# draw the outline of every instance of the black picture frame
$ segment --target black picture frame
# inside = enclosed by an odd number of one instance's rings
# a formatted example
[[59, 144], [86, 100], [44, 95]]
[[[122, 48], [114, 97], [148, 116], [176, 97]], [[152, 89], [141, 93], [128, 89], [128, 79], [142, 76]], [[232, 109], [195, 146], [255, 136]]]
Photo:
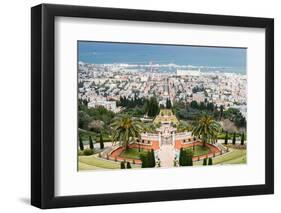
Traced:
[[[31, 115], [31, 204], [37, 207], [45, 209], [52, 208], [115, 204], [148, 202], [206, 198], [214, 198], [223, 197], [268, 194], [274, 193], [274, 20], [269, 18], [263, 18], [217, 15], [139, 10], [106, 8], [98, 7], [74, 6], [46, 4], [42, 4], [31, 8]], [[264, 28], [266, 36], [265, 61], [266, 61], [265, 68], [266, 109], [265, 140], [265, 184], [258, 185], [232, 186], [209, 188], [187, 189], [122, 193], [63, 196], [57, 197], [54, 195], [55, 185], [55, 173], [54, 169], [55, 165], [54, 154], [55, 107], [54, 62], [55, 57], [54, 36], [54, 21], [57, 16], [70, 17], [95, 18], [105, 19], [156, 22], [209, 25], [247, 27], [256, 28]]]

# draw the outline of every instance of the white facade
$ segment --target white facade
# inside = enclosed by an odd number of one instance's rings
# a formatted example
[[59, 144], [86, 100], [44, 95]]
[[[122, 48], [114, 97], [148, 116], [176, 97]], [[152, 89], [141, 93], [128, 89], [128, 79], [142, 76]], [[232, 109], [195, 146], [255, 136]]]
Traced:
[[196, 70], [188, 69], [177, 69], [177, 75], [180, 76], [200, 76], [201, 72], [200, 73], [200, 69]]
[[92, 107], [93, 108], [101, 106], [107, 109], [108, 110], [115, 112], [118, 112], [119, 110], [116, 105], [116, 102], [114, 101], [107, 101], [95, 100], [93, 101], [88, 103], [88, 107]]

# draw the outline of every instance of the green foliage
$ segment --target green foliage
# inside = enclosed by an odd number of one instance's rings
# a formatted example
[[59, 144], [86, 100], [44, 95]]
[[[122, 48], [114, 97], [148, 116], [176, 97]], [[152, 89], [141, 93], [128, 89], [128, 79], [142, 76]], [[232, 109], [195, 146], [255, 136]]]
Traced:
[[241, 145], [244, 145], [244, 142], [245, 138], [244, 131], [241, 136]]
[[152, 150], [146, 153], [141, 154], [140, 156], [141, 162], [142, 160], [142, 166], [140, 167], [145, 168], [151, 168], [155, 167], [156, 164], [155, 159], [153, 148]]
[[87, 156], [91, 155], [95, 154], [94, 153], [93, 149], [86, 148], [85, 150], [84, 148], [83, 154]]
[[127, 162], [127, 166], [126, 167], [127, 169], [131, 169], [132, 168], [130, 162]]
[[193, 164], [193, 159], [192, 161], [193, 153], [191, 150], [187, 149], [186, 150], [182, 148], [180, 149], [179, 164], [181, 166], [192, 166]]
[[131, 141], [135, 141], [136, 139], [140, 137], [140, 135], [143, 130], [143, 125], [139, 120], [131, 118], [132, 117], [126, 116], [120, 116], [122, 117], [117, 117], [111, 126], [113, 127], [113, 140], [114, 142], [118, 142], [126, 149], [128, 149], [129, 144]]
[[149, 161], [150, 167], [155, 167], [156, 163], [155, 160], [155, 156], [153, 148], [148, 154], [149, 156]]
[[100, 138], [99, 141], [100, 145], [100, 149], [103, 149], [104, 147], [104, 143], [102, 134], [100, 134]]
[[234, 131], [232, 142], [233, 145], [235, 145], [236, 141], [236, 133]]
[[147, 168], [149, 163], [148, 164], [148, 159], [146, 154], [141, 154], [140, 156], [141, 162], [142, 160], [141, 168]]
[[221, 120], [224, 114], [224, 106], [222, 105], [220, 105], [220, 120]]
[[193, 166], [193, 159], [192, 161], [193, 156], [193, 152], [190, 150], [186, 150], [186, 156], [187, 154], [186, 161], [187, 166]]
[[200, 92], [204, 92], [205, 90], [203, 86], [196, 86], [192, 88], [192, 92], [195, 93]]
[[166, 101], [166, 107], [167, 109], [171, 109], [172, 107], [171, 101], [172, 100], [168, 99]]
[[82, 150], [78, 150], [78, 156], [80, 156], [84, 155], [83, 151]]
[[195, 121], [194, 126], [192, 130], [192, 134], [195, 136], [200, 136], [203, 142], [203, 146], [206, 146], [206, 143], [210, 140], [215, 140], [220, 130], [220, 124], [215, 121], [211, 116], [207, 115], [204, 115], [200, 117], [200, 118], [196, 123]]
[[212, 158], [208, 158], [208, 165], [213, 165], [213, 163]]
[[224, 118], [231, 120], [236, 126], [240, 128], [242, 127], [246, 127], [246, 119], [239, 110], [240, 109], [232, 108], [227, 109], [229, 110], [224, 111]]
[[87, 129], [88, 123], [90, 122], [91, 118], [87, 113], [83, 111], [79, 111], [78, 116], [79, 117], [78, 121], [79, 119], [78, 123], [78, 127], [82, 129]]
[[144, 106], [144, 105], [146, 101], [146, 99], [144, 98], [138, 98], [135, 92], [135, 95], [133, 99], [128, 99], [124, 96], [121, 96], [119, 101], [117, 102], [117, 106], [121, 106], [127, 108], [131, 108], [140, 107]]
[[152, 96], [154, 97], [151, 97], [147, 102], [146, 100], [145, 107], [145, 111], [149, 117], [156, 117], [154, 116], [158, 115], [160, 109], [159, 106], [158, 102], [156, 98], [157, 97]]
[[123, 160], [120, 164], [120, 168], [123, 169], [125, 169], [125, 162]]
[[204, 158], [203, 161], [203, 166], [206, 166], [207, 164], [207, 158]]
[[[102, 106], [94, 108], [88, 108], [87, 104], [85, 101], [79, 100], [78, 105], [78, 111], [79, 109], [78, 116], [79, 118], [78, 125], [80, 129], [91, 130], [98, 132], [102, 129], [108, 131], [110, 130], [106, 127], [108, 127], [115, 114], [114, 112], [110, 111], [103, 107]], [[91, 124], [90, 126], [88, 125]]]
[[94, 150], [92, 149], [94, 149], [93, 140], [92, 142], [92, 138], [93, 137], [89, 136], [89, 145], [90, 149]]
[[79, 146], [81, 151], [85, 150], [84, 149], [84, 146], [81, 136], [79, 134]]
[[227, 146], [228, 142], [228, 132], [226, 130], [225, 137], [225, 142], [224, 142]]
[[190, 103], [190, 107], [195, 109], [199, 109], [199, 105], [198, 105], [197, 101], [193, 101]]

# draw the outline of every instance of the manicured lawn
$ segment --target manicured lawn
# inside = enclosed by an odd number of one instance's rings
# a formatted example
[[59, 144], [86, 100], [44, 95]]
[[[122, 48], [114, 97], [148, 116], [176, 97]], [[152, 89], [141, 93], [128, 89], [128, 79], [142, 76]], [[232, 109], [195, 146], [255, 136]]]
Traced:
[[230, 153], [220, 156], [217, 157], [213, 159], [213, 164], [237, 164], [246, 163], [246, 149], [232, 149]]
[[139, 153], [139, 149], [135, 148], [131, 148], [131, 149], [126, 150], [121, 153], [120, 156], [126, 158], [136, 159], [140, 159], [140, 155], [143, 154], [147, 153], [147, 150], [140, 149], [140, 151]]
[[[201, 146], [195, 146], [194, 149], [195, 147], [194, 152], [194, 156], [205, 155], [209, 153], [210, 151], [211, 150], [207, 147]], [[187, 151], [188, 149], [192, 151], [193, 151], [193, 147], [189, 148], [186, 148]]]
[[79, 161], [78, 163], [80, 163], [78, 165], [79, 171], [86, 170], [92, 170], [101, 169], [101, 168], [89, 165], [90, 164], [83, 163]]
[[[245, 164], [247, 161], [247, 150], [245, 149], [230, 149], [230, 152], [217, 157], [213, 158], [213, 165], [221, 165], [238, 164]], [[202, 165], [202, 161], [203, 160], [194, 162], [194, 165], [200, 166]]]
[[[85, 168], [85, 163], [88, 166], [98, 167], [97, 169], [103, 168], [106, 169], [120, 169], [120, 163], [107, 160], [102, 159], [92, 156], [79, 156], [79, 162], [81, 162], [83, 164], [82, 169]], [[80, 167], [79, 168], [80, 170]]]
[[[99, 158], [94, 156], [79, 156], [79, 170], [88, 170], [105, 169], [120, 169], [120, 162], [116, 162]], [[133, 165], [131, 163], [132, 168], [139, 168], [139, 166]]]

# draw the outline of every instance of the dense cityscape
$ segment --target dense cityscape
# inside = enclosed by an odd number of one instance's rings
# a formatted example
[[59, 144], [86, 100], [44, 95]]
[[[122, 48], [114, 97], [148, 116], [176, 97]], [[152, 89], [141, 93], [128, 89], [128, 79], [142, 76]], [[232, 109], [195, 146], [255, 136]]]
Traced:
[[125, 98], [131, 100], [135, 98], [149, 98], [153, 96], [157, 97], [160, 106], [166, 107], [167, 100], [170, 100], [172, 104], [176, 102], [190, 103], [195, 100], [197, 103], [206, 102], [212, 103], [216, 106], [223, 106], [225, 110], [230, 107], [239, 109], [246, 118], [246, 112], [247, 92], [246, 83], [247, 79], [246, 75], [216, 71], [203, 72], [198, 69], [173, 65], [139, 65], [117, 64], [104, 64], [100, 65], [94, 64], [88, 64], [80, 62], [78, 75], [79, 99], [88, 100], [88, 107], [93, 107], [102, 106], [116, 113], [121, 111], [122, 107], [117, 105], [121, 98]]

